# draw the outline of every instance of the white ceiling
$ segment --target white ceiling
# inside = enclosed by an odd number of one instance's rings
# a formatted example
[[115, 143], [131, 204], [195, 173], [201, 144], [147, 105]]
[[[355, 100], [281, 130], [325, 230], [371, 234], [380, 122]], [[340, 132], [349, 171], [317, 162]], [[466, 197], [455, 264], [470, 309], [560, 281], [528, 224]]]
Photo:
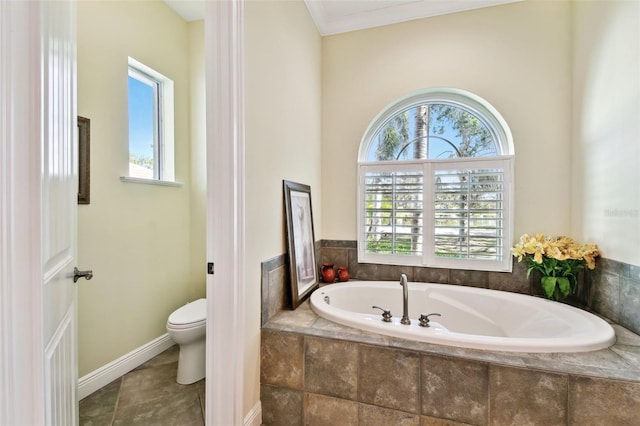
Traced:
[[304, 0], [321, 35], [328, 35], [369, 28], [429, 17], [513, 2], [522, 0]]
[[189, 22], [202, 19], [204, 18], [204, 11], [205, 7], [204, 4], [206, 0], [163, 0], [166, 4], [182, 17], [185, 21]]
[[[519, 1], [522, 0], [304, 0], [320, 34], [324, 36], [423, 18]], [[203, 19], [204, 15], [204, 2], [209, 0], [163, 0], [187, 21]]]

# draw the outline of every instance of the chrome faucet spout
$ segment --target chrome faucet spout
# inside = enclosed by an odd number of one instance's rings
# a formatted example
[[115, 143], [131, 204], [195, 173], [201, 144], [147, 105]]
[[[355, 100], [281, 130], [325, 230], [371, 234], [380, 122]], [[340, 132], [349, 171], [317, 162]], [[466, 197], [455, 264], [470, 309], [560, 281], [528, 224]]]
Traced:
[[401, 324], [407, 325], [411, 324], [408, 314], [408, 282], [407, 275], [402, 272], [400, 279], [400, 284], [403, 288], [403, 315], [401, 320]]

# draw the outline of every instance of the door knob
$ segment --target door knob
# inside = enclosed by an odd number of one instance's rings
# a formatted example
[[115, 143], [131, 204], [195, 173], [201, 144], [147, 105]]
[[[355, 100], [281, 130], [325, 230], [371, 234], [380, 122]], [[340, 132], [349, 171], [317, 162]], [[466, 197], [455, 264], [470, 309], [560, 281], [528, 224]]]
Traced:
[[81, 271], [76, 268], [78, 267], [74, 267], [74, 275], [73, 280], [75, 284], [81, 277], [83, 277], [88, 280], [89, 280], [93, 277], [93, 273], [92, 270]]

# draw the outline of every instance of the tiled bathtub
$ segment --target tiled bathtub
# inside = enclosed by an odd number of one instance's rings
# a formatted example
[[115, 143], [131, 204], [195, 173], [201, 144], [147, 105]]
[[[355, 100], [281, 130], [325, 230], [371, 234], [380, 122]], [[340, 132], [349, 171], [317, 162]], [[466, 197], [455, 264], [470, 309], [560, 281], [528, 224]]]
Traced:
[[317, 317], [306, 302], [295, 311], [280, 311], [263, 327], [261, 354], [261, 396], [264, 425], [451, 425], [462, 424], [485, 425], [520, 424], [549, 425], [635, 425], [640, 408], [640, 337], [615, 324], [619, 342], [610, 348], [592, 352], [568, 354], [538, 354], [491, 352], [428, 344], [387, 337], [342, 326]]
[[[580, 291], [574, 301], [622, 325], [614, 324], [618, 342], [610, 348], [586, 353], [548, 354], [509, 353], [456, 348], [393, 338], [345, 327], [320, 318], [304, 303], [295, 311], [289, 310], [286, 257], [282, 255], [264, 262], [262, 266], [262, 308], [261, 395], [264, 425], [461, 425], [465, 424], [484, 425], [521, 424], [544, 425], [637, 425], [640, 412], [640, 337], [634, 333], [640, 333], [640, 267], [602, 259], [594, 273], [580, 277]], [[355, 241], [322, 241], [317, 244], [318, 262], [331, 262], [349, 267], [352, 278], [363, 280], [395, 280], [403, 271], [414, 281], [467, 285], [534, 295], [541, 294], [534, 277], [527, 279], [523, 264], [514, 263], [514, 273], [501, 273], [357, 264]]]

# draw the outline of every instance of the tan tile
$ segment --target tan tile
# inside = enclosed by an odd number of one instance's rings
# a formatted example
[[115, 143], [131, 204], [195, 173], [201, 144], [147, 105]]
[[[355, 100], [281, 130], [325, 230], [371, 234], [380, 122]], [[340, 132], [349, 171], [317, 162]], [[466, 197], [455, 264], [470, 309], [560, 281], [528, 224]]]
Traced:
[[110, 414], [105, 414], [92, 417], [85, 417], [81, 415], [79, 421], [79, 426], [112, 426], [112, 422], [114, 413], [108, 413]]
[[304, 425], [309, 426], [358, 426], [358, 402], [324, 396], [311, 393], [305, 393], [304, 401], [305, 413]]
[[201, 409], [203, 417], [205, 417], [206, 409], [206, 379], [202, 379], [196, 383], [196, 388], [198, 392], [199, 400], [200, 398]]
[[200, 407], [200, 403], [196, 388], [191, 387], [182, 392], [177, 393], [141, 403], [136, 405], [130, 405], [126, 407], [118, 407], [113, 424], [115, 426], [123, 426], [135, 425], [172, 426], [176, 425], [185, 426], [204, 426], [204, 421]]
[[640, 421], [640, 383], [580, 377], [571, 377], [569, 381], [569, 425], [581, 426], [620, 425], [637, 425]]
[[279, 312], [270, 319], [270, 325], [286, 330], [298, 330], [305, 327], [310, 327], [318, 317], [311, 308], [308, 300], [305, 300], [295, 311], [285, 310]]
[[178, 394], [193, 385], [181, 385], [176, 382], [177, 367], [177, 363], [159, 365], [155, 367], [132, 371], [123, 377], [118, 403], [118, 407], [125, 407], [151, 401], [160, 398]]
[[489, 369], [487, 364], [451, 358], [423, 355], [421, 359], [422, 365], [422, 414], [434, 417], [479, 425], [486, 425], [488, 421], [488, 393]]
[[302, 391], [294, 390], [276, 386], [261, 385], [262, 425], [267, 426], [296, 425], [301, 425], [303, 420], [303, 395]]
[[425, 416], [421, 416], [421, 421], [420, 426], [472, 426], [465, 423], [461, 423], [453, 421], [436, 418]]
[[387, 426], [391, 425], [398, 426], [420, 426], [420, 415], [404, 412], [361, 403], [359, 406], [359, 413], [360, 425], [367, 426]]
[[523, 369], [494, 366], [492, 364], [489, 375], [490, 413], [490, 425], [543, 425], [547, 426], [566, 425], [567, 421], [567, 406], [568, 376], [560, 374], [555, 374]]
[[407, 274], [409, 281], [413, 281], [413, 267], [390, 265], [375, 264], [357, 263], [357, 256], [349, 257], [349, 263], [348, 267], [351, 275], [351, 279], [366, 280], [399, 280], [402, 273]]
[[360, 353], [358, 392], [360, 402], [413, 413], [419, 413], [420, 402], [418, 397], [420, 360], [416, 353], [396, 349], [382, 348], [371, 346], [361, 346]]
[[637, 310], [640, 306], [640, 280], [633, 280], [627, 277], [621, 277], [620, 288], [620, 306], [618, 322], [624, 326], [637, 333], [640, 333], [640, 315]]
[[620, 299], [621, 287], [620, 280], [620, 275], [607, 273], [604, 269], [596, 269], [592, 271], [591, 300], [593, 310], [618, 323], [619, 317], [621, 300]]
[[348, 266], [348, 248], [343, 248], [323, 247], [321, 251], [320, 258], [320, 263], [334, 263], [336, 271], [339, 266]]
[[506, 291], [526, 294], [530, 294], [530, 290], [531, 284], [526, 272], [527, 268], [525, 262], [518, 262], [514, 257], [513, 262], [513, 271], [509, 273], [507, 272], [488, 272], [488, 278], [487, 287], [490, 289]]
[[81, 420], [92, 417], [105, 416], [111, 418], [115, 409], [122, 380], [120, 377], [112, 382], [83, 399], [79, 403], [79, 413]]
[[415, 267], [414, 270], [415, 278], [414, 276], [414, 281], [418, 282], [435, 283], [440, 283], [445, 284], [449, 283], [449, 275], [450, 271], [449, 269], [441, 268]]
[[287, 270], [285, 265], [268, 272], [268, 300], [267, 311], [268, 319], [270, 319], [276, 314], [285, 308], [285, 305], [288, 305], [290, 299], [289, 295], [285, 294], [286, 288], [286, 274]]
[[179, 345], [173, 345], [173, 346], [133, 370], [134, 371], [142, 369], [155, 367], [160, 365], [173, 363], [178, 362], [179, 356]]
[[261, 333], [261, 365], [260, 372], [262, 384], [268, 384], [286, 387], [299, 390], [303, 390], [303, 336], [296, 334], [263, 329]]
[[330, 396], [352, 400], [357, 400], [358, 360], [358, 344], [351, 342], [308, 337], [305, 340], [305, 391]]
[[488, 282], [488, 272], [483, 271], [469, 270], [460, 270], [452, 269], [449, 276], [450, 284], [467, 286], [483, 288], [487, 288]]

